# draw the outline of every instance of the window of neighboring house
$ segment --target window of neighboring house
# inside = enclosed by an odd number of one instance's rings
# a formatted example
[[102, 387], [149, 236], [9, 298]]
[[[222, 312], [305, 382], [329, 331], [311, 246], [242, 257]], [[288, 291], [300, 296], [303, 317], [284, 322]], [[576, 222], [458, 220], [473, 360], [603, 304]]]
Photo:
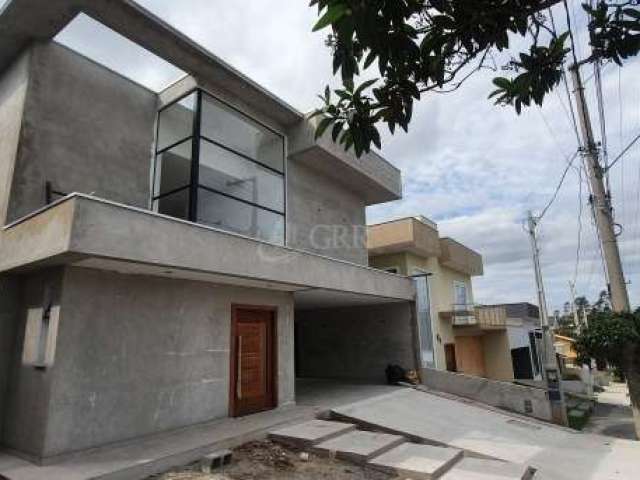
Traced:
[[421, 364], [422, 367], [435, 368], [434, 330], [432, 321], [431, 308], [431, 301], [429, 283], [429, 277], [425, 272], [418, 270], [413, 270], [413, 278], [416, 288], [416, 305]]
[[383, 271], [384, 271], [395, 274], [399, 274], [400, 271], [398, 267], [388, 267], [383, 269]]
[[229, 106], [205, 92], [198, 90], [160, 110], [159, 114], [153, 195], [153, 208], [157, 212], [223, 229], [278, 244], [285, 244], [285, 149], [283, 136]]
[[453, 281], [454, 295], [454, 309], [459, 310], [465, 310], [469, 302], [468, 299], [467, 286], [465, 282]]

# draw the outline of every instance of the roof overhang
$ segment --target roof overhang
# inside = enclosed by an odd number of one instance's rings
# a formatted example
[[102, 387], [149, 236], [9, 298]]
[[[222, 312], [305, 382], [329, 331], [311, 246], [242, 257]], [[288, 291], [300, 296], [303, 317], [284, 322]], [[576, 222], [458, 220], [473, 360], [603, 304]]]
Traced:
[[149, 275], [285, 291], [300, 292], [300, 304], [314, 305], [322, 299], [327, 306], [413, 301], [416, 290], [411, 279], [363, 266], [311, 253], [271, 244], [228, 232], [81, 194], [72, 194], [47, 207], [4, 227], [0, 232], [0, 272], [28, 272], [51, 266], [66, 265], [115, 271], [125, 274]]
[[256, 110], [286, 127], [299, 123], [304, 117], [301, 113], [165, 22], [161, 19], [131, 0], [9, 0], [0, 13], [0, 71], [6, 69], [33, 41], [47, 41], [52, 39], [80, 13], [85, 13], [118, 33], [196, 78], [206, 78], [210, 84], [239, 98]]
[[409, 217], [396, 220], [368, 226], [367, 233], [367, 243], [369, 255], [373, 256], [408, 252], [421, 257], [438, 257], [441, 253], [438, 231], [434, 224], [429, 224], [415, 217]]
[[333, 141], [329, 131], [319, 138], [315, 139], [315, 131], [318, 119], [316, 117], [300, 124], [290, 132], [289, 147], [290, 158], [322, 173], [340, 184], [344, 185], [364, 199], [366, 205], [371, 205], [402, 199], [402, 184], [400, 171], [381, 156], [373, 152], [362, 155], [359, 159], [351, 150], [347, 152], [342, 146]]

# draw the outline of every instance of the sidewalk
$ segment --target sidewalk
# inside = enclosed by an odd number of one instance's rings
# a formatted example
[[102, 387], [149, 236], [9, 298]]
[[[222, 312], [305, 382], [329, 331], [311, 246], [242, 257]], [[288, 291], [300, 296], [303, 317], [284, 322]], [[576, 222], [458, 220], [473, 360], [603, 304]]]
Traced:
[[162, 472], [174, 466], [187, 464], [212, 451], [224, 448], [232, 448], [248, 441], [264, 438], [269, 430], [293, 423], [299, 423], [315, 417], [316, 409], [309, 407], [299, 407], [291, 406], [239, 418], [228, 418], [153, 436], [149, 438], [77, 454], [57, 463], [45, 466], [38, 466], [6, 453], [0, 452], [0, 478], [5, 477], [10, 480], [124, 480], [138, 478], [145, 478], [150, 475]]
[[631, 407], [626, 384], [622, 383], [612, 383], [608, 386], [604, 387], [605, 391], [597, 394], [597, 401], [595, 405], [594, 411], [583, 431], [587, 432], [619, 438], [631, 440], [636, 440]]

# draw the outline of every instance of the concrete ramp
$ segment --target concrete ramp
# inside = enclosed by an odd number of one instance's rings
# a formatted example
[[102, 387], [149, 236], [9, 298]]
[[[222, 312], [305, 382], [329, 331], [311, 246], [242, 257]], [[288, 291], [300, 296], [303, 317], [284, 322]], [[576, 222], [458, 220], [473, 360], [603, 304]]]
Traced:
[[[640, 466], [640, 442], [635, 442], [588, 434], [584, 434], [512, 414], [496, 412], [461, 401], [454, 400], [412, 389], [406, 389], [352, 404], [334, 408], [331, 415], [337, 419], [355, 424], [363, 428], [377, 430], [404, 436], [416, 442], [451, 447], [465, 451], [467, 456], [489, 459], [496, 459], [513, 464], [530, 466], [539, 471], [536, 477], [560, 480], [635, 480]], [[456, 476], [442, 477], [448, 480], [459, 478], [480, 479], [485, 478], [480, 476], [463, 476], [459, 470]]]

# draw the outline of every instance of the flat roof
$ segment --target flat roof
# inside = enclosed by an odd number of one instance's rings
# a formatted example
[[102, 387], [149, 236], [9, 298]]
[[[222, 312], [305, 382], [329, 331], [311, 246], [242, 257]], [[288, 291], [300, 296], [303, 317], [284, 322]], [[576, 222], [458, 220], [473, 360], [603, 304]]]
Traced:
[[437, 223], [427, 217], [423, 215], [416, 215], [414, 216], [410, 216], [393, 219], [382, 222], [372, 224], [368, 224], [369, 227], [394, 223], [409, 220], [415, 220], [427, 225], [436, 230], [437, 230]]
[[79, 14], [84, 13], [140, 46], [196, 78], [204, 78], [221, 89], [237, 96], [257, 110], [285, 126], [291, 126], [304, 119], [304, 115], [296, 109], [161, 19], [132, 0], [57, 0], [53, 1], [31, 0], [9, 0], [0, 11], [0, 71], [5, 69], [27, 48], [34, 42], [51, 40]]

